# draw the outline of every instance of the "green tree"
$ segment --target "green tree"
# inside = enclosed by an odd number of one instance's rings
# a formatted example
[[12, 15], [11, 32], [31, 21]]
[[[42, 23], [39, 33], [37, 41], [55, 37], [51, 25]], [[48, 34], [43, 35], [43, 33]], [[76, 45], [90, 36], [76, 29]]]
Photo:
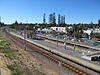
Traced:
[[100, 40], [100, 33], [91, 33], [91, 37], [94, 38], [99, 38]]
[[19, 22], [15, 21], [15, 25], [18, 25], [18, 23]]
[[98, 23], [100, 26], [100, 20], [99, 18]]
[[46, 19], [45, 18], [46, 14], [44, 12], [43, 19], [43, 24], [46, 24]]
[[49, 24], [51, 24], [52, 26], [53, 22], [53, 15], [51, 13], [49, 16]]
[[61, 21], [60, 19], [61, 25], [61, 26], [65, 26], [65, 16], [61, 16]]
[[56, 23], [55, 13], [53, 13], [53, 26], [57, 24]]
[[58, 16], [58, 25], [62, 24], [61, 23], [61, 20], [60, 22], [61, 18], [60, 13]]

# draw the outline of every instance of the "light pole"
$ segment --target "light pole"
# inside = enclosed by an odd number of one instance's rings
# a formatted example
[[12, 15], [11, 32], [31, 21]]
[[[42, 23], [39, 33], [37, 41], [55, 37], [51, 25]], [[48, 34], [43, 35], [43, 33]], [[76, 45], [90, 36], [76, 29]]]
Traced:
[[66, 44], [67, 38], [66, 40], [67, 36], [65, 36], [64, 41], [64, 48], [66, 51]]
[[24, 32], [24, 50], [26, 50], [26, 27], [25, 25]]
[[74, 52], [75, 50], [75, 24], [74, 26]]
[[57, 47], [58, 45], [58, 37], [59, 33], [57, 33]]
[[25, 25], [24, 32], [24, 50], [26, 50], [26, 44], [27, 32], [28, 26]]

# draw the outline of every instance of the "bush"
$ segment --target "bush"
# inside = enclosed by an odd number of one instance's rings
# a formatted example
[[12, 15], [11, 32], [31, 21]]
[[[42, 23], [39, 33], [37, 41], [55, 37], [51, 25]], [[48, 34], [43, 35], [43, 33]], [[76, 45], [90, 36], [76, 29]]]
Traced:
[[11, 70], [12, 71], [16, 70], [16, 67], [13, 65], [7, 65], [7, 68]]
[[93, 38], [100, 38], [100, 33], [92, 33], [91, 36]]

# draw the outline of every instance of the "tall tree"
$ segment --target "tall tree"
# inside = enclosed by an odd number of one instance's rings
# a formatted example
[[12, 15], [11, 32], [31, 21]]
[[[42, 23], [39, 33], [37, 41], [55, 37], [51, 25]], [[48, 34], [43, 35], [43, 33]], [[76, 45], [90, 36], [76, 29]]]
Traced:
[[62, 24], [61, 23], [61, 17], [59, 13], [58, 18], [58, 25]]
[[56, 22], [55, 13], [53, 13], [53, 25], [56, 25]]
[[100, 20], [99, 18], [98, 23], [100, 26]]
[[19, 22], [15, 21], [15, 25], [18, 25], [18, 23]]
[[65, 14], [63, 17], [63, 22], [65, 25]]
[[65, 24], [65, 16], [61, 16], [61, 20], [59, 21], [61, 21], [61, 25], [64, 26]]
[[43, 24], [46, 24], [46, 19], [45, 18], [46, 14], [44, 12], [43, 19]]
[[18, 25], [19, 26], [17, 21], [16, 20], [14, 24], [13, 24], [15, 29], [18, 30], [19, 29]]
[[64, 19], [62, 15], [61, 17], [61, 24], [63, 24], [63, 19]]
[[92, 20], [90, 24], [93, 25], [93, 24]]
[[51, 13], [49, 16], [49, 24], [53, 24], [53, 15]]

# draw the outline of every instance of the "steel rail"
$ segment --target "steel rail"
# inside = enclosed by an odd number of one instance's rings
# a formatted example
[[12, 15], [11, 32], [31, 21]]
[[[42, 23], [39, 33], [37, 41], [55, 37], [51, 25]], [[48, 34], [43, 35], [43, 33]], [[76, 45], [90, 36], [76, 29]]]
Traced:
[[[33, 47], [35, 46], [31, 43], [27, 41], [27, 47], [33, 50], [34, 50], [40, 54], [44, 56], [58, 64], [60, 63], [61, 65], [67, 69], [72, 70], [70, 71], [74, 72], [79, 75], [90, 75], [90, 74], [83, 71], [77, 68], [72, 66], [69, 64], [68, 64], [65, 62], [51, 55], [46, 52], [39, 49], [40, 48]], [[13, 42], [17, 43], [18, 42], [22, 43], [23, 44], [24, 44], [23, 41], [23, 39], [17, 37], [8, 33], [6, 34], [11, 37], [9, 38], [14, 41]], [[83, 67], [87, 68], [84, 66], [83, 66]], [[78, 65], [80, 65], [79, 63]], [[72, 60], [72, 62], [73, 62], [73, 61]], [[74, 63], [75, 63], [75, 62], [74, 61]], [[81, 64], [81, 66], [82, 66], [82, 65]], [[88, 67], [88, 69], [89, 69], [89, 68]], [[100, 73], [100, 72], [99, 71], [99, 73]]]

